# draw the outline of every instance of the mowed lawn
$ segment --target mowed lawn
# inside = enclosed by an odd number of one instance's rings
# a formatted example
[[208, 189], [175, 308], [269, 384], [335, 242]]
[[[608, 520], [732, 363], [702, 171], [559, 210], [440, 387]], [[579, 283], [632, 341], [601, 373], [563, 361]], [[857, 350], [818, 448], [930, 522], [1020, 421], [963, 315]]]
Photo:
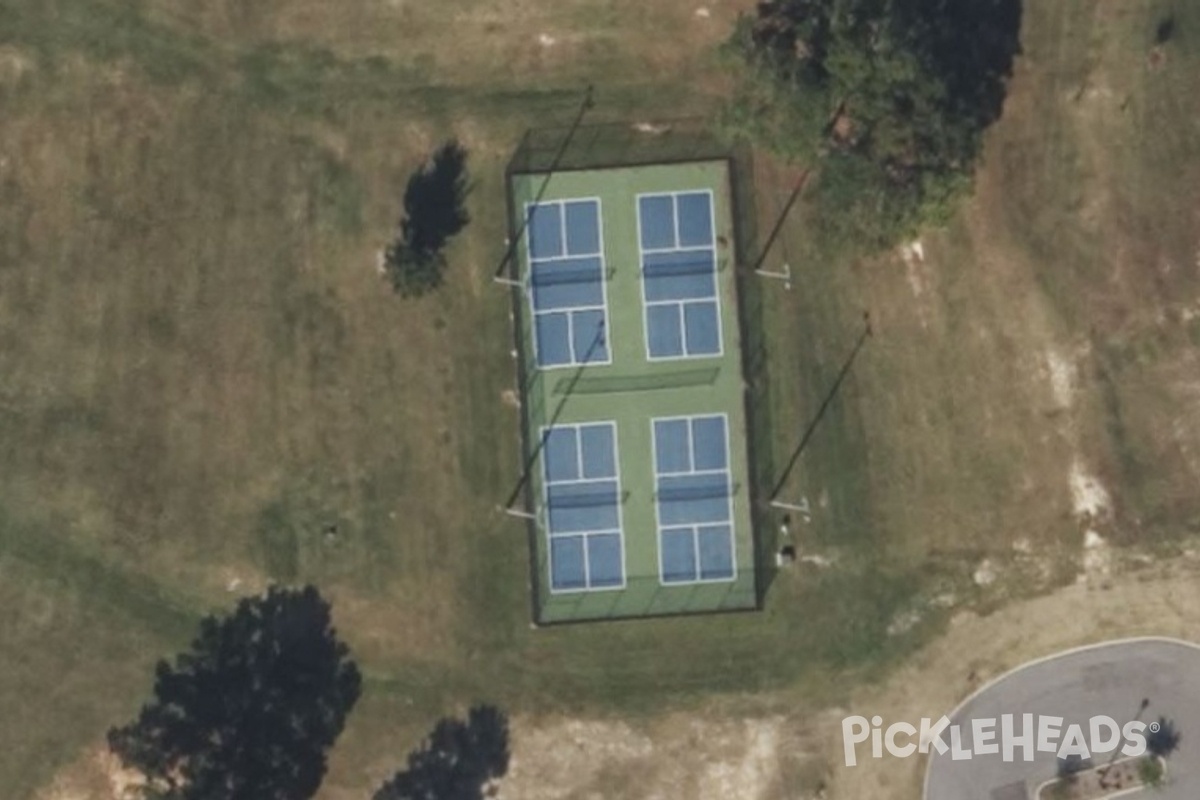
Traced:
[[[514, 713], [639, 713], [782, 688], [805, 705], [830, 701], [938, 626], [929, 598], [948, 592], [973, 601], [970, 572], [982, 557], [1004, 558], [1024, 538], [1058, 566], [1020, 592], [1062, 580], [1078, 536], [1066, 487], [1071, 447], [1096, 464], [1127, 518], [1153, 519], [1166, 537], [1200, 514], [1183, 491], [1200, 441], [1169, 438], [1190, 403], [1184, 367], [1199, 335], [1181, 308], [1196, 301], [1197, 111], [1193, 102], [1200, 17], [1183, 3], [1040, 1], [1026, 8], [1025, 54], [1005, 117], [991, 136], [978, 194], [950, 229], [925, 239], [925, 273], [891, 257], [857, 265], [826, 261], [807, 251], [803, 212], [788, 224], [768, 266], [788, 257], [797, 277], [791, 293], [770, 282], [746, 298], [766, 340], [754, 379], [766, 398], [760, 457], [785, 463], [855, 341], [866, 308], [876, 327], [786, 487], [814, 504], [813, 523], [792, 522], [799, 544], [835, 560], [776, 576], [764, 613], [530, 630], [524, 525], [495, 510], [517, 480], [517, 411], [505, 397], [515, 381], [507, 293], [489, 281], [504, 242], [502, 166], [524, 127], [569, 121], [584, 81], [597, 80], [598, 117], [635, 120], [712, 111], [724, 86], [713, 52], [735, 9], [719, 5], [696, 17], [694, 4], [613, 2], [412, 4], [287, 2], [215, 3], [184, 13], [167, 3], [0, 0], [0, 599], [8, 610], [0, 624], [0, 779], [10, 797], [26, 797], [132, 713], [150, 686], [153, 661], [183, 645], [199, 617], [273, 581], [318, 583], [368, 676], [367, 690], [333, 759], [328, 796], [364, 797], [438, 717], [478, 699]], [[376, 274], [376, 254], [395, 224], [406, 177], [424, 155], [452, 135], [470, 151], [472, 224], [450, 250], [446, 287], [420, 302], [397, 299]], [[1070, 432], [1044, 378], [1046, 342], [1088, 352]], [[769, 225], [796, 169], [757, 158], [759, 227]], [[1160, 66], [1145, 66], [1158, 20], [1174, 11], [1177, 25]], [[915, 608], [925, 620], [906, 634], [888, 626]], [[1123, 267], [1120, 303], [1104, 279]], [[1156, 312], [1169, 299], [1169, 325]]]

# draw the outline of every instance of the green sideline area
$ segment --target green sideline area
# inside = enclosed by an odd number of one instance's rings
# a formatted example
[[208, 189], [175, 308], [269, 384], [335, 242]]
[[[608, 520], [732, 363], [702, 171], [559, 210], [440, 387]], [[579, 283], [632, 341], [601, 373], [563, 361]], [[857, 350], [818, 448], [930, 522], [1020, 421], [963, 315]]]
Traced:
[[531, 546], [534, 619], [541, 623], [752, 609], [757, 607], [755, 538], [752, 523], [734, 249], [729, 162], [711, 161], [511, 175], [510, 184], [516, 252], [515, 294], [523, 391], [524, 439]]

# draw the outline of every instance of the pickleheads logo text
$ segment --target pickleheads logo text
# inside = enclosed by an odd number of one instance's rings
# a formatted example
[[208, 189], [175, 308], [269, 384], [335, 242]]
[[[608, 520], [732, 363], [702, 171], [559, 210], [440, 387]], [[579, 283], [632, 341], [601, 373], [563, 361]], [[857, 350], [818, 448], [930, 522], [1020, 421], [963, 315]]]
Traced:
[[[1155, 731], [1159, 724], [1134, 720], [1121, 725], [1113, 718], [1101, 715], [1091, 717], [1086, 725], [1072, 724], [1063, 729], [1064, 718], [1027, 713], [1019, 716], [1007, 713], [999, 718], [975, 718], [961, 724], [952, 724], [945, 715], [935, 722], [925, 717], [918, 727], [906, 722], [895, 722], [884, 728], [882, 717], [849, 716], [841, 721], [846, 766], [856, 766], [859, 757], [858, 746], [868, 741], [872, 758], [882, 758], [885, 751], [892, 756], [902, 758], [918, 753], [950, 753], [953, 760], [965, 760], [980, 756], [997, 756], [1008, 762], [1016, 760], [1018, 751], [1024, 761], [1033, 761], [1035, 752], [1055, 753], [1059, 759], [1075, 756], [1086, 759], [1096, 754], [1111, 753], [1119, 748], [1122, 755], [1129, 757], [1142, 756], [1146, 751], [1146, 730]], [[964, 745], [964, 729], [970, 732], [970, 747]]]

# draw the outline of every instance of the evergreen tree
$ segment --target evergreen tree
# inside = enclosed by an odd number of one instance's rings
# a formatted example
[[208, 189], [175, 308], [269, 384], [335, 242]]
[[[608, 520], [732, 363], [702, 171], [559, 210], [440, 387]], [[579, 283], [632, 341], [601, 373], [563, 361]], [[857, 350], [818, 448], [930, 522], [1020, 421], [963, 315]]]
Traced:
[[304, 800], [315, 795], [326, 770], [325, 754], [337, 738], [360, 693], [360, 674], [331, 625], [330, 607], [312, 586], [299, 590], [273, 588], [261, 597], [242, 599], [232, 616], [205, 618], [190, 649], [176, 657], [172, 665], [163, 660], [157, 665], [153, 699], [132, 723], [108, 732], [109, 746], [125, 765], [141, 771], [147, 777], [146, 796], [158, 800]]

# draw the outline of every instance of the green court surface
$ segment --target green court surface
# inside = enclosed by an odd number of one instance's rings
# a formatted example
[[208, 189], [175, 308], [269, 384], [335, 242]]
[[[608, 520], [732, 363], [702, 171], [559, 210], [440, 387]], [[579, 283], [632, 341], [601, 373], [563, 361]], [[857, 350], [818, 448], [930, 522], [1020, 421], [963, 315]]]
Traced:
[[[534, 519], [529, 523], [534, 621], [546, 623], [751, 609], [758, 607], [757, 564], [746, 434], [746, 395], [742, 374], [730, 168], [725, 159], [694, 162], [558, 172], [510, 175], [511, 230], [517, 242], [512, 270], [521, 367], [524, 454], [529, 468], [525, 502]], [[658, 274], [642, 267], [654, 254], [646, 242], [658, 234], [674, 239], [679, 253], [667, 253], [659, 260], [693, 261], [688, 236], [709, 241], [706, 274], [669, 275], [650, 287]], [[646, 299], [711, 283], [714, 297], [695, 306], [667, 297], [667, 309], [651, 322]], [[606, 499], [613, 483], [615, 501], [601, 500], [595, 510], [576, 504], [551, 520], [554, 492], [595, 490]], [[566, 433], [568, 426], [589, 425], [602, 441], [611, 435], [615, 457], [611, 472], [604, 456], [589, 468], [582, 432]], [[578, 451], [579, 466], [548, 489], [548, 459], [565, 440]], [[534, 294], [534, 250], [541, 277], [579, 264], [583, 279]], [[592, 207], [598, 220], [593, 237], [586, 218], [572, 234], [572, 209], [587, 218]], [[667, 466], [666, 449], [685, 440], [677, 449], [685, 466]], [[724, 420], [727, 450], [722, 458], [718, 441], [716, 417]], [[696, 514], [692, 537], [670, 521], [676, 513], [686, 524]], [[522, 223], [536, 198], [540, 225]], [[649, 216], [653, 202], [673, 210], [674, 216]], [[667, 273], [699, 269], [692, 263], [659, 267]], [[592, 517], [605, 534], [592, 541], [587, 534]], [[662, 347], [693, 347], [698, 349], [663, 357]], [[606, 480], [590, 483], [581, 480], [590, 469]], [[714, 526], [705, 522], [709, 513], [729, 516]], [[698, 484], [723, 485], [714, 498]], [[563, 433], [552, 447], [546, 432], [552, 428]], [[674, 479], [685, 487], [674, 495], [665, 487]], [[562, 219], [561, 237], [546, 208]], [[705, 222], [697, 208], [711, 209], [711, 226]], [[572, 248], [596, 258], [572, 260]], [[722, 461], [724, 472], [699, 474]], [[682, 579], [687, 564], [693, 564], [694, 579]], [[597, 432], [598, 423], [610, 423], [612, 433]], [[661, 504], [678, 495], [686, 498], [669, 507]], [[597, 282], [587, 277], [598, 259]], [[666, 430], [678, 418], [697, 418]], [[588, 308], [572, 315], [571, 304]]]

